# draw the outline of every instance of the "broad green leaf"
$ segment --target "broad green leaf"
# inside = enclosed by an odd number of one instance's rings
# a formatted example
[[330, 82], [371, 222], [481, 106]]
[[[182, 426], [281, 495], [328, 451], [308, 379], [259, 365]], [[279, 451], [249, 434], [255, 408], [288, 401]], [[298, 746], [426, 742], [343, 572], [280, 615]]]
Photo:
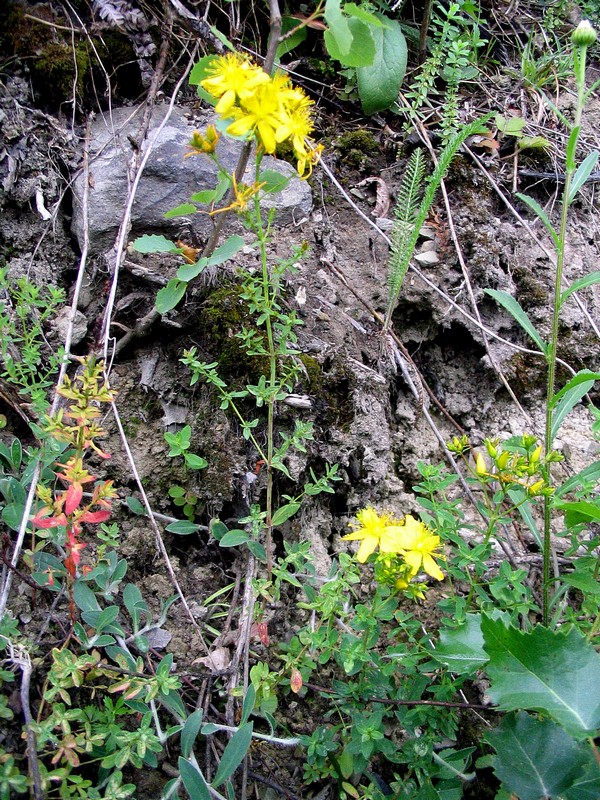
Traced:
[[189, 758], [202, 723], [203, 709], [201, 708], [193, 712], [187, 719], [181, 732], [180, 742], [181, 752], [184, 758]]
[[197, 213], [197, 208], [191, 203], [183, 203], [165, 213], [164, 216], [165, 219], [170, 219]]
[[145, 235], [134, 240], [133, 245], [133, 249], [138, 252], [145, 254], [156, 253], [181, 253], [183, 249], [179, 247], [173, 242], [161, 235]]
[[287, 186], [291, 179], [291, 176], [286, 176], [275, 170], [265, 170], [259, 174], [258, 183], [263, 185], [261, 191], [268, 193], [276, 193], [283, 190]]
[[208, 785], [201, 772], [187, 760], [180, 756], [178, 760], [178, 766], [183, 784], [191, 800], [211, 800], [211, 796]]
[[176, 307], [184, 295], [187, 288], [187, 283], [175, 278], [169, 281], [167, 285], [159, 290], [156, 299], [156, 309], [159, 314], [164, 314]]
[[523, 129], [526, 124], [526, 120], [521, 117], [515, 116], [504, 116], [500, 114], [495, 114], [494, 121], [500, 132], [504, 135], [516, 137], [521, 137]]
[[197, 277], [204, 269], [208, 263], [208, 259], [203, 257], [193, 264], [185, 264], [180, 267], [177, 272], [177, 279], [187, 282]]
[[265, 548], [262, 543], [255, 540], [251, 540], [247, 542], [247, 546], [249, 550], [255, 558], [264, 563], [267, 559], [266, 556], [266, 552]]
[[553, 409], [551, 431], [551, 442], [555, 438], [564, 420], [570, 412], [592, 388], [596, 380], [600, 379], [600, 373], [592, 372], [588, 370], [581, 370], [567, 382], [567, 383], [560, 391], [555, 394], [550, 403], [550, 408]]
[[199, 530], [199, 526], [191, 521], [185, 520], [181, 520], [168, 525], [165, 530], [179, 535], [187, 535], [195, 533]]
[[530, 207], [542, 222], [548, 232], [551, 236], [555, 246], [558, 246], [559, 242], [558, 235], [545, 211], [536, 200], [529, 196], [521, 193], [517, 193], [517, 197], [523, 202]]
[[595, 284], [600, 283], [600, 271], [595, 271], [576, 280], [562, 293], [560, 302], [561, 306], [569, 296], [575, 292]]
[[281, 41], [277, 48], [275, 58], [277, 62], [286, 54], [303, 42], [307, 36], [307, 30], [306, 26], [299, 26], [298, 20], [292, 17], [287, 16], [283, 16], [282, 21], [282, 36], [295, 29], [294, 33]]
[[565, 522], [568, 527], [581, 523], [600, 522], [600, 506], [594, 503], [587, 501], [575, 501], [571, 502], [561, 502], [553, 504], [553, 506], [565, 512]]
[[564, 794], [565, 800], [597, 800], [600, 796], [600, 770], [595, 760], [591, 759], [589, 763], [584, 771], [583, 775], [576, 779], [572, 785]]
[[241, 725], [228, 743], [223, 753], [216, 773], [211, 785], [216, 788], [220, 785], [232, 775], [241, 763], [248, 751], [252, 737], [253, 727], [253, 722], [248, 722]]
[[376, 28], [372, 30], [372, 35], [375, 45], [375, 54], [371, 64], [357, 68], [358, 91], [364, 113], [370, 115], [390, 108], [398, 98], [398, 94], [406, 71], [407, 61], [407, 45], [399, 23], [395, 20], [387, 20], [381, 17], [386, 23], [386, 28]]
[[485, 734], [485, 740], [495, 748], [497, 754], [493, 762], [494, 771], [498, 778], [522, 800], [539, 800], [556, 797], [571, 788], [580, 775], [588, 759], [588, 752], [561, 728], [550, 720], [539, 720], [523, 712], [507, 715], [496, 729]]
[[208, 466], [208, 462], [203, 458], [195, 454], [185, 453], [184, 458], [186, 466], [192, 469], [203, 469]]
[[324, 39], [329, 55], [347, 67], [369, 66], [375, 57], [375, 45], [372, 35], [374, 29], [354, 17], [346, 17], [340, 9], [340, 0], [327, 0], [324, 15], [329, 28], [324, 34]]
[[569, 192], [568, 203], [572, 203], [576, 195], [591, 173], [594, 169], [598, 160], [599, 155], [598, 151], [591, 151], [579, 166], [572, 180]]
[[132, 496], [128, 496], [126, 499], [126, 503], [131, 512], [137, 515], [145, 515], [146, 511], [142, 503], [136, 498]]
[[80, 580], [76, 580], [73, 586], [73, 597], [77, 606], [82, 612], [95, 611], [102, 611], [94, 592], [84, 583]]
[[271, 522], [274, 527], [282, 524], [296, 514], [300, 507], [300, 503], [291, 503], [283, 506], [276, 510], [276, 511], [273, 515]]
[[473, 673], [488, 661], [488, 656], [483, 648], [483, 635], [481, 631], [481, 614], [466, 614], [466, 623], [455, 629], [443, 628], [440, 634], [440, 642], [429, 652], [433, 658], [449, 667], [451, 671], [460, 675]]
[[194, 202], [205, 204], [209, 204], [215, 201], [217, 192], [215, 188], [211, 190], [203, 190], [192, 195], [190, 199]]
[[547, 352], [547, 346], [531, 321], [516, 299], [507, 292], [499, 290], [485, 289], [484, 292], [492, 297], [510, 313], [537, 345], [544, 354]]
[[232, 235], [219, 247], [215, 249], [214, 253], [208, 258], [207, 263], [208, 266], [213, 266], [221, 264], [232, 258], [244, 245], [245, 243], [242, 237], [237, 235]]
[[219, 518], [215, 518], [210, 520], [209, 526], [209, 530], [210, 534], [214, 539], [219, 540], [229, 531], [227, 527]]
[[344, 11], [347, 15], [358, 19], [370, 26], [377, 28], [387, 27], [391, 21], [380, 15], [375, 14], [368, 11], [363, 7], [359, 6], [354, 3], [346, 3], [344, 6]]
[[230, 530], [219, 540], [219, 545], [222, 547], [236, 547], [249, 541], [249, 535], [246, 531], [240, 530]]
[[491, 658], [486, 670], [491, 682], [490, 695], [502, 710], [530, 709], [548, 714], [574, 736], [579, 737], [592, 734], [600, 725], [600, 656], [576, 629], [554, 631], [538, 625], [527, 633], [507, 626], [501, 621], [482, 616], [484, 648]]

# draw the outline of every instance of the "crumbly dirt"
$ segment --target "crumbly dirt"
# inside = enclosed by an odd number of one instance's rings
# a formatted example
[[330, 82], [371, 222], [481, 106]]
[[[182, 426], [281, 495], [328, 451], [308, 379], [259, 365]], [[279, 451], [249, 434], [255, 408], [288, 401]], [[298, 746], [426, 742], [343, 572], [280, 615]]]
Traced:
[[[308, 410], [279, 404], [276, 422], [278, 430], [290, 433], [297, 417], [314, 422], [315, 434], [306, 454], [292, 458], [288, 469], [300, 485], [326, 462], [339, 464], [341, 479], [333, 493], [310, 499], [282, 535], [310, 541], [318, 574], [326, 574], [335, 553], [348, 548], [340, 540], [356, 510], [369, 504], [401, 514], [418, 511], [411, 487], [419, 478], [418, 461], [442, 461], [440, 445], [402, 375], [394, 368], [372, 311], [385, 314], [388, 248], [376, 225], [389, 234], [390, 218], [374, 220], [375, 184], [360, 185], [369, 177], [382, 178], [393, 202], [411, 146], [397, 116], [355, 121], [358, 113], [322, 103], [319, 122], [326, 143], [324, 161], [372, 225], [357, 213], [318, 167], [311, 179], [315, 204], [310, 218], [273, 234], [272, 257], [289, 257], [293, 247], [309, 246], [287, 286], [286, 302], [304, 321], [298, 335], [303, 374], [295, 392], [311, 401]], [[503, 339], [530, 348], [531, 341], [485, 292], [486, 288], [514, 291], [542, 335], [548, 331], [552, 262], [505, 205], [480, 165], [463, 153], [457, 157], [446, 183], [452, 216], [449, 220], [441, 196], [436, 201], [419, 249], [437, 253], [436, 263], [417, 265], [430, 284], [409, 270], [394, 316], [395, 331], [438, 403], [422, 395], [446, 440], [465, 430], [476, 445], [485, 437], [542, 432], [543, 360], [489, 337], [487, 348], [479, 329], [431, 287], [436, 287]], [[226, 378], [244, 383], [247, 376], [234, 337], [238, 323], [235, 266], [222, 269], [210, 283], [196, 286], [179, 308], [116, 356], [110, 373], [119, 411], [136, 468], [154, 511], [171, 517], [182, 515], [167, 493], [172, 485], [183, 485], [196, 499], [196, 521], [204, 526], [217, 516], [231, 527], [264, 494], [264, 477], [232, 414], [220, 410], [213, 391], [199, 384], [190, 387], [190, 376], [180, 361], [184, 349], [195, 346], [204, 360], [222, 360]], [[0, 191], [0, 254], [13, 279], [25, 274], [41, 285], [51, 282], [71, 292], [80, 255], [70, 233], [69, 181], [81, 155], [82, 118], [74, 130], [60, 110], [37, 109], [27, 81], [17, 66], [0, 80], [4, 193]], [[242, 564], [202, 532], [188, 536], [164, 535], [174, 573], [199, 622], [205, 613], [204, 600], [219, 588], [234, 582]], [[174, 591], [148, 522], [123, 508], [115, 514], [122, 536], [121, 554], [128, 560], [128, 580], [135, 581], [154, 612]], [[597, 269], [600, 246], [599, 197], [594, 183], [583, 191], [568, 225], [567, 282]], [[592, 286], [580, 293], [583, 310], [570, 299], [563, 317], [559, 355], [575, 369], [600, 367], [597, 339], [586, 316], [599, 319], [600, 291]], [[79, 355], [95, 350], [110, 281], [109, 258], [91, 258], [80, 307], [88, 326], [74, 349]], [[128, 267], [121, 276], [112, 331], [117, 340], [151, 310], [158, 286]], [[484, 167], [550, 250], [548, 237], [512, 193], [514, 176], [524, 164], [537, 173], [554, 169], [549, 159], [539, 164], [520, 155], [519, 163], [504, 142], [501, 154], [476, 149]], [[560, 469], [571, 475], [591, 461], [598, 448], [589, 438], [590, 414], [580, 405], [561, 430], [557, 446], [566, 458]], [[183, 672], [196, 669], [191, 663], [205, 651], [179, 604], [169, 613], [167, 648]], [[111, 462], [94, 464], [98, 476], [113, 478], [122, 498], [138, 496], [132, 470], [111, 416], [105, 420]], [[192, 474], [176, 459], [169, 459], [163, 434], [184, 424], [193, 426], [193, 450], [208, 460], [208, 469]], [[48, 615], [44, 599], [33, 602], [31, 590], [17, 580], [11, 608], [33, 637]], [[529, 193], [551, 211], [558, 201], [556, 182], [522, 175], [516, 188]], [[584, 148], [599, 148], [600, 100], [593, 99], [585, 116]], [[298, 620], [289, 608], [273, 609], [272, 646], [289, 635]], [[257, 754], [255, 771], [281, 778], [282, 754], [264, 749]], [[370, 152], [341, 145], [341, 133], [366, 129], [375, 145]], [[291, 702], [284, 711], [292, 728], [303, 732], [306, 709]], [[155, 257], [131, 256], [128, 260], [159, 274], [170, 264]], [[68, 625], [67, 613], [54, 611], [52, 640]], [[16, 431], [20, 423], [10, 403], [0, 398], [0, 408]], [[38, 188], [52, 217], [44, 222], [35, 203]], [[530, 116], [535, 101], [522, 91], [519, 107]], [[283, 477], [276, 482], [277, 497], [295, 490]], [[452, 241], [452, 225], [465, 260], [464, 274]], [[138, 797], [157, 797], [157, 788], [140, 784]], [[464, 102], [488, 108], [486, 98], [476, 93]], [[512, 105], [508, 94], [491, 107], [503, 112]], [[498, 376], [500, 370], [521, 404], [520, 410]], [[289, 786], [300, 786], [301, 776], [289, 767]], [[562, 112], [570, 111], [571, 96], [565, 93]], [[597, 63], [591, 64], [591, 79], [598, 77]]]

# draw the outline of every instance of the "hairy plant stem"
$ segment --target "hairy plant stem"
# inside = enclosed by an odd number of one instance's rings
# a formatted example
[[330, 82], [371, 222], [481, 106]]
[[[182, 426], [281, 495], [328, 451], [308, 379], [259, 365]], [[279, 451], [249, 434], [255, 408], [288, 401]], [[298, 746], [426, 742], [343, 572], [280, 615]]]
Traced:
[[[572, 200], [570, 196], [572, 180], [576, 170], [575, 154], [580, 130], [581, 118], [585, 102], [585, 67], [587, 46], [575, 47], [574, 55], [575, 63], [575, 75], [577, 83], [577, 100], [573, 127], [570, 134], [565, 167], [565, 182], [562, 196], [560, 225], [556, 250], [556, 269], [554, 279], [554, 288], [551, 330], [547, 353], [547, 370], [544, 448], [547, 457], [551, 451], [553, 443], [552, 431], [553, 409], [552, 402], [555, 392], [555, 385], [563, 271], [569, 210]], [[542, 621], [544, 626], [548, 626], [550, 606], [551, 521], [552, 517], [552, 508], [551, 497], [546, 496], [544, 502], [543, 573], [542, 600]]]

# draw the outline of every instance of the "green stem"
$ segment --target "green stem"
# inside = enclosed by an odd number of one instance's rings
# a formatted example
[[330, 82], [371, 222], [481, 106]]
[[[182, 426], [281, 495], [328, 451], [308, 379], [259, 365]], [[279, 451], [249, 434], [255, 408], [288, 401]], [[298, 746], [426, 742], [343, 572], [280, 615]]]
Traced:
[[[574, 50], [575, 72], [578, 89], [574, 125], [569, 138], [565, 174], [565, 181], [562, 198], [560, 226], [556, 251], [557, 257], [554, 285], [551, 331], [547, 354], [547, 380], [544, 448], [547, 456], [551, 451], [553, 443], [552, 436], [553, 409], [551, 404], [554, 397], [562, 286], [568, 216], [571, 202], [569, 198], [573, 176], [576, 169], [575, 154], [584, 104], [585, 80], [586, 46]], [[550, 496], [546, 496], [544, 503], [543, 575], [542, 600], [542, 621], [544, 626], [548, 626], [550, 606], [550, 573], [552, 505]]]
[[[254, 197], [256, 229], [260, 247], [263, 296], [269, 365], [268, 397], [267, 406], [267, 444], [266, 473], [266, 536], [265, 547], [267, 558], [267, 572], [269, 579], [272, 572], [273, 557], [272, 528], [273, 482], [274, 430], [275, 400], [277, 393], [277, 358], [271, 317], [273, 304], [275, 300], [276, 289], [272, 287], [271, 282], [266, 247], [267, 243], [268, 231], [264, 229], [261, 214], [258, 192]], [[261, 155], [257, 153], [255, 181], [259, 182]]]

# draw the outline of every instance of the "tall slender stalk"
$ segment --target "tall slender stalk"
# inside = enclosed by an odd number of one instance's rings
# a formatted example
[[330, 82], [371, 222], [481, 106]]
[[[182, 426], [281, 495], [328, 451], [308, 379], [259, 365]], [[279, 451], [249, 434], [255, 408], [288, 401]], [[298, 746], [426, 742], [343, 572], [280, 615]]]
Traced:
[[[574, 121], [570, 133], [567, 146], [565, 172], [565, 182], [562, 196], [560, 226], [556, 243], [556, 269], [554, 279], [554, 286], [551, 330], [547, 353], [547, 374], [545, 428], [544, 443], [546, 455], [551, 452], [553, 443], [552, 429], [553, 415], [553, 400], [555, 392], [556, 369], [563, 273], [565, 254], [567, 225], [570, 207], [573, 200], [571, 193], [574, 176], [576, 172], [576, 150], [579, 138], [582, 115], [586, 100], [585, 83], [585, 75], [587, 47], [595, 41], [595, 34], [589, 23], [582, 23], [573, 34], [574, 54], [574, 69], [577, 86], [577, 97]], [[544, 505], [543, 574], [542, 605], [542, 614], [543, 624], [547, 627], [549, 620], [550, 588], [551, 527], [552, 509], [551, 498], [546, 495]]]

